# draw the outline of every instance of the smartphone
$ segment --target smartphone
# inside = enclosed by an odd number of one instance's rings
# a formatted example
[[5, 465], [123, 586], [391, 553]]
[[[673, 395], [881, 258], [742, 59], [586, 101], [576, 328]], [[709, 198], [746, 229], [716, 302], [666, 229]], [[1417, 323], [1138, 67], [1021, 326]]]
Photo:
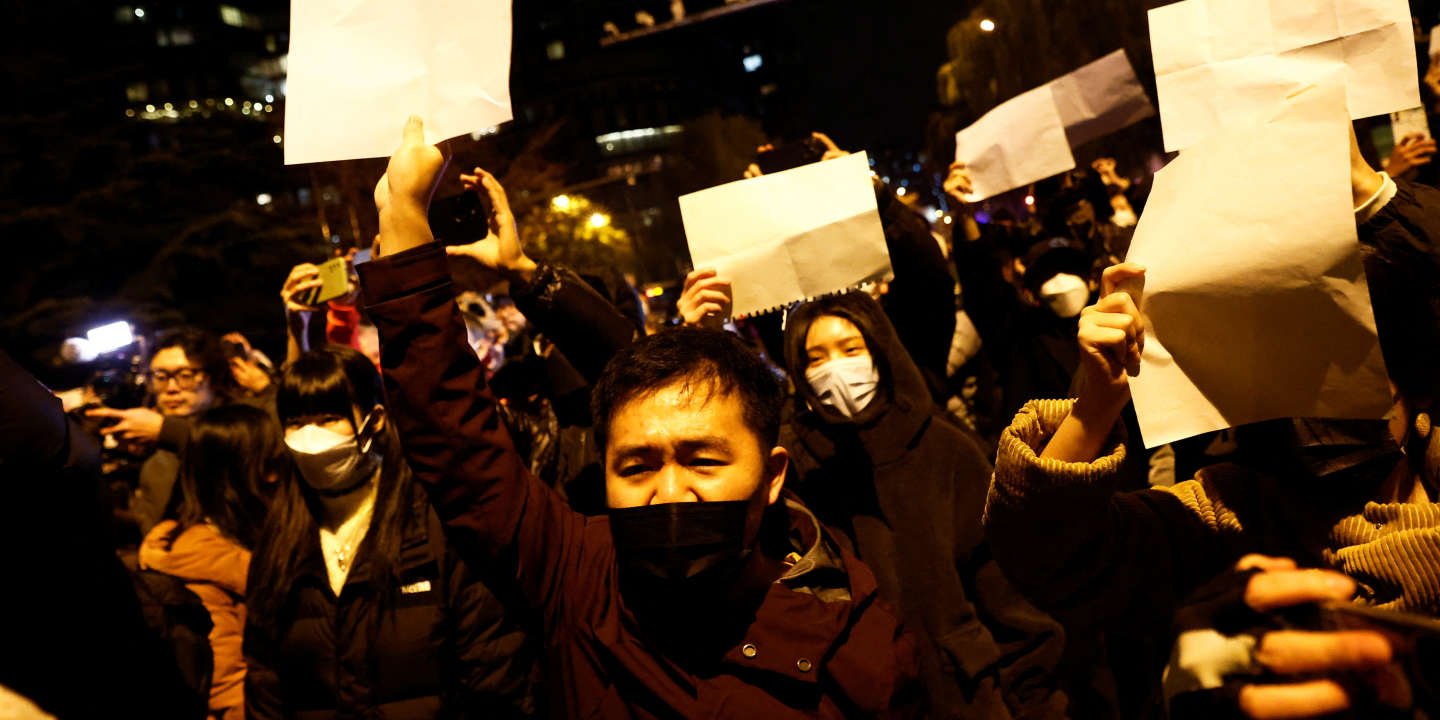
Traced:
[[773, 174], [820, 161], [827, 147], [813, 136], [796, 142], [784, 143], [767, 152], [760, 153], [756, 159], [756, 163], [764, 174]]
[[465, 192], [461, 194], [433, 201], [428, 216], [432, 233], [437, 241], [444, 245], [458, 245], [467, 244], [484, 239], [490, 232], [491, 203], [488, 194], [473, 192]]
[[316, 306], [347, 295], [351, 290], [348, 265], [344, 258], [337, 257], [329, 260], [319, 266], [319, 277], [322, 283], [321, 287], [310, 290], [302, 300], [305, 305]]
[[249, 359], [250, 354], [245, 352], [245, 347], [233, 340], [222, 340], [219, 345], [225, 347], [225, 356], [227, 360], [231, 357], [237, 357], [241, 360]]

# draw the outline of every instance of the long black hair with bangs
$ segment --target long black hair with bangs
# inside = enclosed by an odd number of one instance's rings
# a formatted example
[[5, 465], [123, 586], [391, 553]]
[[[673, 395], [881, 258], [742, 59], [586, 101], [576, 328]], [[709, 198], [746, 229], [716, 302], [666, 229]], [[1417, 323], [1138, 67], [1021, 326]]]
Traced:
[[[281, 480], [254, 554], [250, 574], [249, 621], [269, 629], [283, 624], [284, 604], [308, 549], [318, 545], [318, 500], [292, 464], [291, 471]], [[332, 415], [347, 418], [366, 417], [376, 405], [386, 405], [381, 378], [373, 363], [351, 347], [331, 345], [304, 354], [283, 370], [277, 389], [277, 408], [282, 428], [287, 420]], [[382, 604], [390, 601], [399, 583], [397, 568], [406, 527], [413, 522], [425, 522], [414, 510], [411, 474], [404, 460], [398, 435], [389, 422], [374, 438], [372, 448], [382, 459], [375, 508], [368, 530], [356, 556], [364, 555], [378, 586], [388, 590], [381, 593]]]

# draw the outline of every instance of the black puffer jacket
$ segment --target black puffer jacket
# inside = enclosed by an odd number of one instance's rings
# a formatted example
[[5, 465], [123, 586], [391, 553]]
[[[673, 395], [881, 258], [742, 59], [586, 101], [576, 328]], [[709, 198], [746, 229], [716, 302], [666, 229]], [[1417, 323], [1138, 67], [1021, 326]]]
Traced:
[[[1026, 602], [1001, 575], [984, 544], [981, 520], [992, 467], [973, 438], [947, 421], [932, 401], [921, 377], [879, 305], [864, 294], [852, 293], [803, 305], [789, 317], [785, 358], [799, 395], [780, 441], [790, 454], [792, 475], [786, 482], [837, 536], [852, 543], [860, 558], [874, 570], [882, 597], [899, 611], [903, 624], [920, 640], [922, 671], [933, 704], [931, 716], [945, 718], [1064, 717], [1067, 702], [1052, 673], [1064, 647], [1063, 630], [1055, 621]], [[805, 337], [813, 321], [824, 314], [844, 316], [860, 328], [881, 375], [881, 388], [873, 402], [851, 422], [820, 403], [806, 381]]]
[[252, 620], [246, 627], [246, 714], [249, 719], [383, 717], [392, 720], [443, 718], [508, 718], [536, 716], [532, 680], [536, 652], [500, 599], [450, 550], [438, 520], [417, 485], [410, 500], [419, 521], [408, 523], [397, 568], [402, 584], [393, 590], [393, 604], [382, 609], [364, 544], [337, 600], [330, 587], [317, 536], [295, 550], [305, 558], [302, 572], [289, 590], [278, 632], [264, 632]]

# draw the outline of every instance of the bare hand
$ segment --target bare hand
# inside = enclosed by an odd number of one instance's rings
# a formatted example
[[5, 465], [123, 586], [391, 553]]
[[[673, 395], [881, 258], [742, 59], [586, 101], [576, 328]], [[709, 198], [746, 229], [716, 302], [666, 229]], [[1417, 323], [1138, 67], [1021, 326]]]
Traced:
[[1103, 184], [1109, 187], [1123, 191], [1129, 188], [1130, 184], [1129, 180], [1121, 177], [1118, 173], [1116, 161], [1112, 158], [1099, 158], [1092, 163], [1092, 167], [1098, 174]]
[[681, 297], [676, 303], [684, 324], [688, 326], [704, 326], [718, 329], [730, 314], [733, 303], [733, 294], [730, 281], [718, 276], [718, 271], [711, 269], [693, 271], [686, 276]]
[[258, 394], [267, 389], [272, 381], [270, 375], [256, 363], [248, 358], [242, 358], [235, 357], [229, 359], [229, 364], [232, 375], [237, 385], [250, 392]]
[[[412, 114], [405, 125], [402, 142], [390, 159], [385, 173], [377, 183], [374, 195], [380, 218], [380, 233], [384, 255], [392, 255], [434, 241], [428, 222], [428, 208], [439, 179], [449, 161], [438, 148], [425, 142], [422, 119]], [[377, 258], [381, 251], [377, 248]]]
[[943, 191], [957, 203], [959, 207], [964, 207], [967, 203], [963, 196], [974, 193], [972, 180], [965, 164], [958, 162], [954, 162], [949, 167], [949, 172], [943, 184]]
[[447, 253], [452, 257], [466, 257], [492, 269], [519, 276], [527, 280], [531, 278], [537, 266], [535, 262], [525, 254], [519, 237], [517, 225], [503, 188], [493, 176], [482, 168], [476, 167], [471, 175], [462, 174], [460, 178], [467, 191], [487, 193], [493, 209], [489, 222], [489, 231], [486, 237], [470, 244], [446, 247]]
[[1138, 375], [1145, 336], [1145, 322], [1138, 309], [1145, 268], [1134, 263], [1123, 263], [1106, 269], [1102, 278], [1102, 294], [1098, 303], [1083, 310], [1079, 322], [1078, 338], [1081, 349], [1081, 372], [1085, 373], [1082, 397], [1107, 400], [1107, 406], [1117, 402], [1122, 406], [1128, 395], [1128, 376]]
[[280, 295], [285, 308], [289, 312], [316, 312], [322, 308], [304, 304], [300, 299], [311, 290], [323, 287], [323, 282], [319, 277], [319, 270], [316, 265], [309, 263], [303, 263], [293, 267], [282, 288]]
[[1396, 145], [1386, 165], [1386, 171], [1393, 177], [1401, 176], [1419, 167], [1429, 164], [1437, 149], [1436, 140], [1417, 133], [1409, 135]]
[[[1351, 675], [1382, 667], [1391, 662], [1394, 651], [1382, 634], [1366, 631], [1341, 631], [1331, 632], [1282, 630], [1265, 633], [1254, 653], [1257, 662], [1274, 674], [1305, 676], [1291, 683], [1246, 685], [1240, 690], [1239, 703], [1242, 713], [1252, 718], [1292, 718], [1324, 716], [1350, 708], [1353, 703], [1348, 689], [1329, 675]], [[1245, 601], [1253, 610], [1263, 612], [1309, 603], [1351, 599], [1355, 592], [1355, 582], [1343, 574], [1326, 570], [1298, 570], [1292, 560], [1250, 554], [1239, 561], [1237, 569], [1259, 569], [1246, 586]]]
[[119, 420], [114, 424], [101, 430], [102, 434], [118, 436], [120, 440], [153, 444], [158, 440], [164, 418], [160, 413], [148, 408], [116, 409], [102, 407], [93, 409], [86, 412], [87, 417]]
[[[744, 179], [751, 179], [762, 176], [764, 174], [758, 164], [751, 162], [743, 174]], [[765, 144], [757, 147], [756, 152], [757, 156], [774, 150], [774, 144]]]

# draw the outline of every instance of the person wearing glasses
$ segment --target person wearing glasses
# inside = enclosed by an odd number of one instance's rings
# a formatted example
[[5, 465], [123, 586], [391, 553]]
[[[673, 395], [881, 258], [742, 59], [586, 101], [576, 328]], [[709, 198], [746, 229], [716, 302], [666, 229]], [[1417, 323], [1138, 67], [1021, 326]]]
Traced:
[[235, 361], [228, 358], [222, 342], [214, 334], [194, 328], [181, 328], [162, 335], [157, 342], [150, 360], [147, 376], [149, 395], [153, 402], [144, 407], [129, 409], [98, 408], [88, 412], [90, 416], [115, 420], [104, 432], [120, 441], [155, 447], [141, 467], [138, 486], [129, 506], [142, 538], [167, 515], [189, 431], [189, 418], [215, 406], [239, 402], [259, 407], [274, 414], [274, 390], [272, 385], [254, 393], [236, 383]]

